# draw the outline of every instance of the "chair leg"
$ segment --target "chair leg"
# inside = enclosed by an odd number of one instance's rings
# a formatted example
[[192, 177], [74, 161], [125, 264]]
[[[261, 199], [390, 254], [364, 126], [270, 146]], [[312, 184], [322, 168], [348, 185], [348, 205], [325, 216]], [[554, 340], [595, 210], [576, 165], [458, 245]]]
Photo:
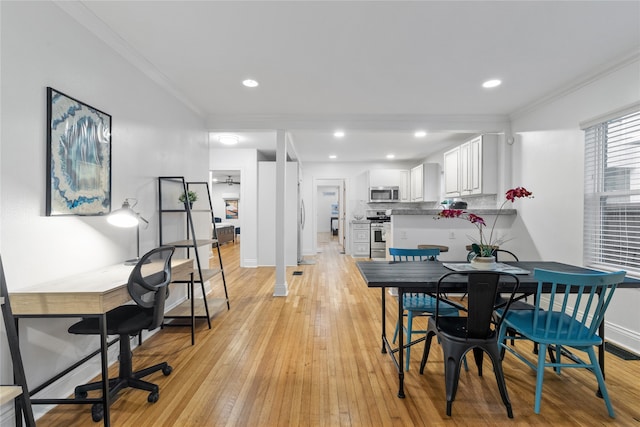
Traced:
[[541, 400], [543, 380], [544, 375], [545, 361], [547, 345], [540, 343], [539, 346], [538, 362], [537, 367], [536, 388], [535, 395], [534, 412], [539, 415], [540, 412]]
[[[412, 330], [413, 312], [408, 310], [407, 319], [407, 324], [406, 343], [408, 344], [412, 341], [413, 329]], [[411, 346], [409, 345], [406, 348], [405, 356], [406, 354], [405, 365], [405, 371], [409, 371]]]
[[478, 374], [481, 378], [482, 374], [483, 356], [484, 354], [483, 350], [479, 348], [473, 348], [474, 359], [477, 367], [478, 369]]
[[398, 334], [400, 325], [397, 321], [392, 341], [395, 345], [397, 338]]
[[445, 365], [445, 381], [446, 389], [447, 409], [446, 411], [448, 416], [451, 416], [452, 403], [454, 402], [457, 390], [460, 372], [461, 357], [457, 357], [454, 355], [446, 356]]
[[491, 346], [487, 350], [492, 361], [493, 366], [496, 379], [501, 396], [504, 404], [507, 410], [508, 417], [513, 418], [512, 406], [508, 395], [502, 367], [502, 362], [499, 348], [496, 343], [495, 347]]
[[422, 375], [424, 372], [424, 370], [428, 357], [430, 351], [431, 343], [434, 333], [430, 331], [428, 331], [425, 340], [425, 346], [420, 366], [420, 374]]
[[594, 348], [590, 346], [586, 350], [589, 356], [591, 367], [596, 377], [602, 397], [605, 403], [608, 413], [611, 418], [615, 418], [615, 413], [610, 400], [606, 387], [604, 377], [601, 370], [598, 360], [596, 356]]

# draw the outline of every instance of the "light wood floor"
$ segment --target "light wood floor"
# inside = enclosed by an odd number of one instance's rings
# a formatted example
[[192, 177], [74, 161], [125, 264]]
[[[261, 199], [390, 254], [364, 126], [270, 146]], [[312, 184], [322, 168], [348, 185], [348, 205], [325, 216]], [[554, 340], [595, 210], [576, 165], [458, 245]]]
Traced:
[[[112, 425], [120, 427], [173, 426], [409, 426], [550, 425], [585, 426], [605, 425], [640, 426], [640, 361], [627, 361], [607, 353], [607, 383], [618, 418], [609, 419], [603, 401], [595, 397], [596, 379], [584, 370], [564, 370], [561, 377], [549, 371], [546, 375], [541, 415], [533, 414], [535, 376], [531, 370], [508, 355], [503, 364], [515, 418], [508, 420], [488, 361], [482, 378], [473, 369], [462, 373], [452, 416], [446, 417], [442, 354], [435, 343], [424, 375], [419, 375], [418, 367], [423, 345], [414, 347], [411, 369], [405, 377], [406, 399], [397, 398], [397, 374], [389, 356], [381, 353], [379, 291], [366, 288], [351, 257], [339, 254], [335, 238], [323, 244], [323, 251], [315, 257], [316, 263], [288, 269], [289, 297], [273, 297], [274, 268], [238, 269], [239, 244], [227, 244], [222, 247], [232, 310], [216, 314], [211, 330], [201, 323], [194, 347], [190, 345], [188, 328], [166, 328], [135, 350], [134, 367], [142, 367], [166, 360], [175, 368], [168, 378], [158, 372], [149, 378], [160, 386], [160, 400], [154, 404], [147, 403], [147, 392], [127, 389], [112, 406]], [[54, 409], [38, 421], [38, 426], [57, 427], [101, 425], [91, 422], [89, 405], [63, 405]], [[389, 299], [388, 330], [393, 331], [394, 303]], [[294, 276], [296, 270], [304, 273]]]

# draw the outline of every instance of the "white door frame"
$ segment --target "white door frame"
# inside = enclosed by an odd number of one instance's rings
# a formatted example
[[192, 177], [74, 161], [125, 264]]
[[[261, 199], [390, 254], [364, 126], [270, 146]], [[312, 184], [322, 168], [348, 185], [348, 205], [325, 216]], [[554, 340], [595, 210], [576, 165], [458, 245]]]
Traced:
[[340, 242], [344, 242], [344, 224], [340, 222], [340, 219], [345, 218], [345, 201], [343, 196], [345, 193], [345, 179], [343, 178], [328, 179], [324, 178], [320, 179], [315, 177], [313, 180], [313, 190], [312, 195], [313, 199], [312, 208], [313, 228], [312, 239], [313, 252], [318, 253], [317, 231], [318, 227], [317, 220], [317, 206], [318, 202], [317, 199], [318, 187], [323, 186], [333, 186], [339, 188], [339, 233], [338, 237]]

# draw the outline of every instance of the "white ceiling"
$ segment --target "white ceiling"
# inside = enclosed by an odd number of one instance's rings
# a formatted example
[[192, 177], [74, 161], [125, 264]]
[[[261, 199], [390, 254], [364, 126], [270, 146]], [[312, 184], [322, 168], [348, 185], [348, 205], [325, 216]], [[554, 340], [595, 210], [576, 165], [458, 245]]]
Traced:
[[[626, 60], [640, 56], [640, 1], [631, 1], [297, 1], [59, 1], [59, 5], [204, 118], [211, 131], [242, 131], [239, 147], [256, 147], [267, 151], [275, 149], [274, 129], [289, 130], [297, 156], [302, 162], [329, 161], [328, 154], [337, 154], [337, 161], [384, 161], [386, 153], [395, 153], [398, 160], [417, 159], [467, 138], [472, 133], [503, 130], [509, 118]], [[491, 78], [503, 79], [502, 86], [489, 90], [481, 88], [481, 82]], [[242, 79], [255, 78], [261, 85], [253, 90], [241, 86]], [[412, 134], [418, 128], [430, 132], [426, 138], [418, 140]], [[332, 135], [335, 129], [345, 129], [346, 137], [337, 141]]]

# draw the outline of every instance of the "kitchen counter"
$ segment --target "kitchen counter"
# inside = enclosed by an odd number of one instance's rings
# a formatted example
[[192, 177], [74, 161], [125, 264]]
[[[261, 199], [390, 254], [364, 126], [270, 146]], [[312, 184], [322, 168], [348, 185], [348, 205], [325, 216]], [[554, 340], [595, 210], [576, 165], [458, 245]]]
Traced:
[[[438, 258], [443, 261], [454, 261], [466, 259], [467, 254], [466, 245], [478, 238], [478, 231], [476, 226], [464, 218], [439, 218], [438, 214], [443, 208], [422, 209], [418, 208], [390, 208], [385, 213], [391, 217], [390, 229], [386, 236], [387, 247], [410, 248], [415, 248], [419, 245], [440, 245], [449, 247], [449, 251]], [[524, 240], [517, 238], [522, 227], [513, 228], [513, 224], [518, 220], [517, 209], [505, 209], [501, 210], [494, 208], [470, 208], [463, 211], [475, 214], [483, 218], [489, 230], [495, 222], [494, 238], [511, 241], [506, 249], [518, 250], [515, 239], [519, 242]]]
[[[398, 209], [390, 209], [386, 210], [386, 214], [391, 216], [394, 215], [422, 215], [437, 216], [442, 209], [421, 209], [402, 208]], [[480, 216], [487, 215], [497, 215], [500, 209], [482, 208], [477, 209], [469, 208], [464, 210], [464, 211], [475, 214]], [[518, 210], [514, 209], [503, 209], [500, 213], [500, 215], [516, 215]]]

